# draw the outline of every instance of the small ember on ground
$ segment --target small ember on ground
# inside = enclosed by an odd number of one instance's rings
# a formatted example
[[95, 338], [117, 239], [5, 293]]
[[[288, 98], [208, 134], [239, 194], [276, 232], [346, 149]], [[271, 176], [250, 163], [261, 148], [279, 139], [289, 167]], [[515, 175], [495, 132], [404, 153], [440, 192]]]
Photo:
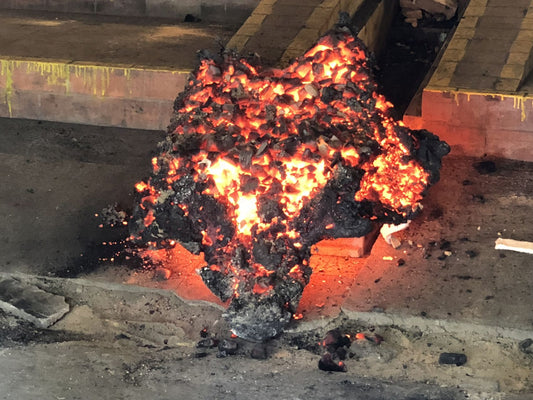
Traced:
[[372, 60], [361, 41], [346, 27], [337, 27], [320, 39], [317, 44], [285, 69], [261, 70], [258, 64], [229, 51], [202, 60], [183, 93], [176, 98], [174, 113], [166, 140], [160, 144], [159, 155], [152, 160], [153, 172], [150, 178], [136, 185], [137, 203], [130, 224], [131, 240], [139, 246], [144, 257], [148, 258], [159, 249], [171, 249], [179, 244], [195, 254], [204, 253], [206, 265], [199, 273], [209, 289], [228, 305], [226, 317], [234, 334], [247, 339], [261, 341], [277, 335], [291, 319], [312, 272], [309, 262], [311, 246], [322, 239], [363, 236], [382, 223], [400, 224], [414, 217], [420, 209], [420, 202], [429, 186], [438, 181], [441, 159], [449, 150], [448, 145], [426, 130], [412, 131], [391, 116], [392, 105], [380, 94], [372, 75]]

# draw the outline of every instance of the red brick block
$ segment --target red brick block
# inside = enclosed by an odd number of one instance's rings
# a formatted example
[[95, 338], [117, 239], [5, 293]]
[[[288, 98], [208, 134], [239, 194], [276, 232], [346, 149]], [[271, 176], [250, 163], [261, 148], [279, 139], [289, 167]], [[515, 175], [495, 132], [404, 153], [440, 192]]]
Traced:
[[356, 258], [363, 257], [369, 254], [375, 241], [379, 234], [379, 227], [376, 226], [370, 233], [363, 237], [349, 238], [325, 239], [314, 245], [311, 250], [313, 255], [328, 256], [349, 257]]

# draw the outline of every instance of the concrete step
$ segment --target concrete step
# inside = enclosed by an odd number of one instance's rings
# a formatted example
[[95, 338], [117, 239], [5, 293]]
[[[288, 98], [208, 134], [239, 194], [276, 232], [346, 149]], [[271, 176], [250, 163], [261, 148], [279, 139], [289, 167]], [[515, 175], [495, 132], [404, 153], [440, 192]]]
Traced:
[[449, 143], [455, 153], [473, 156], [490, 155], [526, 161], [533, 161], [533, 81], [533, 3], [529, 0], [512, 1], [508, 0], [496, 4], [482, 0], [476, 0], [470, 2], [452, 38], [443, 52], [436, 68], [422, 94], [421, 115], [407, 115], [403, 120], [412, 128], [424, 128], [430, 130]]
[[87, 124], [157, 130], [166, 129], [170, 119], [174, 99], [183, 89], [188, 75], [197, 64], [196, 52], [200, 49], [218, 50], [216, 39], [227, 40], [234, 31], [230, 28], [205, 24], [174, 23], [164, 20], [123, 19], [115, 17], [4, 11], [0, 10], [0, 116]]

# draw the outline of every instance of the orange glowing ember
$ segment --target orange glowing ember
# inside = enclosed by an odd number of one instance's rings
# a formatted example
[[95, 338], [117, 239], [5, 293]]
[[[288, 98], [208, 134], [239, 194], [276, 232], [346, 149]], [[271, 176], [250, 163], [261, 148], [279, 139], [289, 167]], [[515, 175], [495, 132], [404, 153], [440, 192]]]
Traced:
[[347, 31], [342, 29], [328, 33], [312, 48], [285, 69], [262, 70], [229, 51], [216, 58], [203, 60], [185, 90], [175, 102], [175, 111], [167, 139], [159, 156], [152, 159], [153, 172], [150, 180], [136, 184], [139, 200], [130, 229], [135, 240], [145, 243], [150, 242], [163, 247], [174, 241], [195, 252], [204, 252], [207, 266], [200, 272], [205, 283], [223, 300], [232, 299], [241, 303], [234, 308], [244, 308], [244, 299], [273, 299], [280, 304], [281, 321], [291, 317], [311, 272], [308, 261], [311, 245], [326, 237], [362, 236], [370, 231], [373, 223], [388, 222], [399, 223], [413, 217], [428, 186], [437, 180], [441, 157], [447, 152], [447, 147], [429, 132], [411, 131], [389, 115], [391, 104], [377, 91], [364, 45]]

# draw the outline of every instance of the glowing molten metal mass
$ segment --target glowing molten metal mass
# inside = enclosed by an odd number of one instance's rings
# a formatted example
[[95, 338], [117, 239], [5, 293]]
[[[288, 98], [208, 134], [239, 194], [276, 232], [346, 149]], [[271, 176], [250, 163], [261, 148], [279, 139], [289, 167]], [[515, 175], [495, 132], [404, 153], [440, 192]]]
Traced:
[[389, 115], [390, 103], [379, 93], [372, 77], [369, 59], [362, 43], [348, 32], [336, 29], [322, 38], [315, 46], [285, 69], [258, 70], [256, 65], [231, 53], [203, 60], [185, 90], [176, 100], [174, 114], [166, 141], [161, 144], [160, 155], [152, 160], [154, 172], [148, 181], [137, 184], [138, 202], [130, 225], [133, 240], [155, 247], [170, 247], [178, 242], [191, 251], [204, 253], [206, 264], [200, 273], [207, 286], [224, 301], [229, 301], [227, 317], [235, 334], [254, 340], [262, 340], [276, 335], [291, 318], [311, 273], [308, 263], [311, 245], [325, 238], [364, 236], [375, 224], [404, 222], [415, 215], [424, 193], [430, 185], [438, 180], [441, 159], [449, 150], [447, 145], [427, 131], [411, 131]]

